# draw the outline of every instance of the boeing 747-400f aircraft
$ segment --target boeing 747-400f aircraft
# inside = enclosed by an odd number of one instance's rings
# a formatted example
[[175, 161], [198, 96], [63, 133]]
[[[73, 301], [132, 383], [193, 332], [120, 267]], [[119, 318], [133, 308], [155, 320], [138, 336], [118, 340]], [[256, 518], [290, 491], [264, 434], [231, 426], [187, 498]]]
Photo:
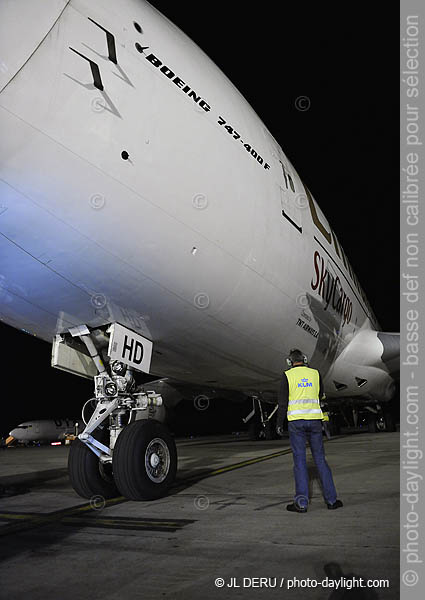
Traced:
[[[172, 397], [181, 384], [207, 396], [210, 387], [228, 396], [242, 394], [262, 402], [275, 402], [288, 349], [299, 346], [308, 356], [310, 365], [322, 371], [328, 400], [363, 403], [378, 415], [393, 393], [399, 353], [398, 335], [383, 333], [337, 237], [313, 197], [270, 132], [234, 86], [192, 41], [144, 0], [3, 0], [1, 7], [0, 89], [1, 161], [0, 214], [0, 292], [2, 321], [53, 343], [52, 365], [94, 379], [97, 403], [93, 415], [70, 450], [69, 469], [73, 487], [82, 496], [122, 494], [131, 499], [156, 498], [166, 493], [174, 478], [177, 462], [175, 445], [164, 424], [167, 389]], [[134, 387], [137, 370], [167, 379], [143, 388]]]

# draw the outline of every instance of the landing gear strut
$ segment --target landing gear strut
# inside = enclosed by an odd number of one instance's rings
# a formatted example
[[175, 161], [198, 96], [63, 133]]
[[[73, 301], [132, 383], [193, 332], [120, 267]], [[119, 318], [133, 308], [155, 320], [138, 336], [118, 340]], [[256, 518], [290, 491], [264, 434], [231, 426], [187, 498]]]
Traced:
[[248, 435], [250, 439], [254, 441], [259, 440], [272, 440], [277, 438], [276, 429], [276, 419], [273, 418], [278, 408], [277, 404], [269, 414], [267, 410], [263, 409], [261, 400], [255, 395], [252, 399], [252, 411], [243, 419], [244, 423], [251, 422], [248, 428]]

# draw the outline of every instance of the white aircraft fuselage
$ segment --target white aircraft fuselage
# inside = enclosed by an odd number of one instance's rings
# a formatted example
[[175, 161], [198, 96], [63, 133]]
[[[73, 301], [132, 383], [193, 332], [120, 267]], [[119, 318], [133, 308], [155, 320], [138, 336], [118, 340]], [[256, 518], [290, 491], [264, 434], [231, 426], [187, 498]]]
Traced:
[[236, 88], [189, 38], [146, 2], [139, 0], [24, 0], [2, 4], [0, 93], [1, 159], [0, 208], [0, 316], [4, 322], [51, 342], [55, 335], [82, 323], [93, 329], [117, 321], [153, 341], [151, 373], [191, 383], [256, 393], [277, 391], [289, 348], [298, 347], [310, 358], [310, 365], [323, 371], [327, 396], [362, 396], [379, 401], [391, 398], [393, 380], [382, 358], [385, 348], [379, 325], [336, 236], [319, 207], [275, 139]]
[[27, 421], [20, 424], [10, 431], [9, 435], [20, 442], [28, 442], [32, 441], [41, 442], [47, 442], [62, 441], [66, 435], [75, 433], [75, 421], [71, 419], [52, 419], [48, 420], [43, 420]]

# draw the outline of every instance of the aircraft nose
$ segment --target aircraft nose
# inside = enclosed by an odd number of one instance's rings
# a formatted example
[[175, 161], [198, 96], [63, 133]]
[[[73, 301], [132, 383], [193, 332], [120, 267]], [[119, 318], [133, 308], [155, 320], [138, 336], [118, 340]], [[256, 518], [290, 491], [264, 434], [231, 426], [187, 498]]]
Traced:
[[49, 32], [70, 0], [1, 0], [0, 5], [0, 93], [28, 60]]
[[9, 436], [11, 436], [15, 438], [17, 438], [18, 434], [18, 430], [16, 428], [14, 429], [9, 432]]

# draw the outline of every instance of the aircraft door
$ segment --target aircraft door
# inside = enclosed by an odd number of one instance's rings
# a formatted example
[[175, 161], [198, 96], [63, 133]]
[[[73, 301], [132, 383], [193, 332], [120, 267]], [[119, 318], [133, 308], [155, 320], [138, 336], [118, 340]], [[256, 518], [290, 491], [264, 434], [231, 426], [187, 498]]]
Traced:
[[279, 157], [278, 160], [279, 166], [282, 176], [282, 178], [279, 184], [279, 191], [281, 207], [281, 212], [282, 218], [284, 218], [302, 234], [302, 212], [304, 196], [299, 193], [296, 189], [295, 179], [291, 173], [291, 171], [283, 159]]
[[300, 184], [299, 179], [295, 177], [294, 171], [275, 140], [271, 134], [265, 128], [264, 132], [270, 146], [273, 160], [274, 171], [276, 175], [276, 194], [279, 205], [281, 219], [288, 222], [300, 233], [302, 233], [302, 212], [307, 207], [308, 202], [303, 189], [296, 189]]

